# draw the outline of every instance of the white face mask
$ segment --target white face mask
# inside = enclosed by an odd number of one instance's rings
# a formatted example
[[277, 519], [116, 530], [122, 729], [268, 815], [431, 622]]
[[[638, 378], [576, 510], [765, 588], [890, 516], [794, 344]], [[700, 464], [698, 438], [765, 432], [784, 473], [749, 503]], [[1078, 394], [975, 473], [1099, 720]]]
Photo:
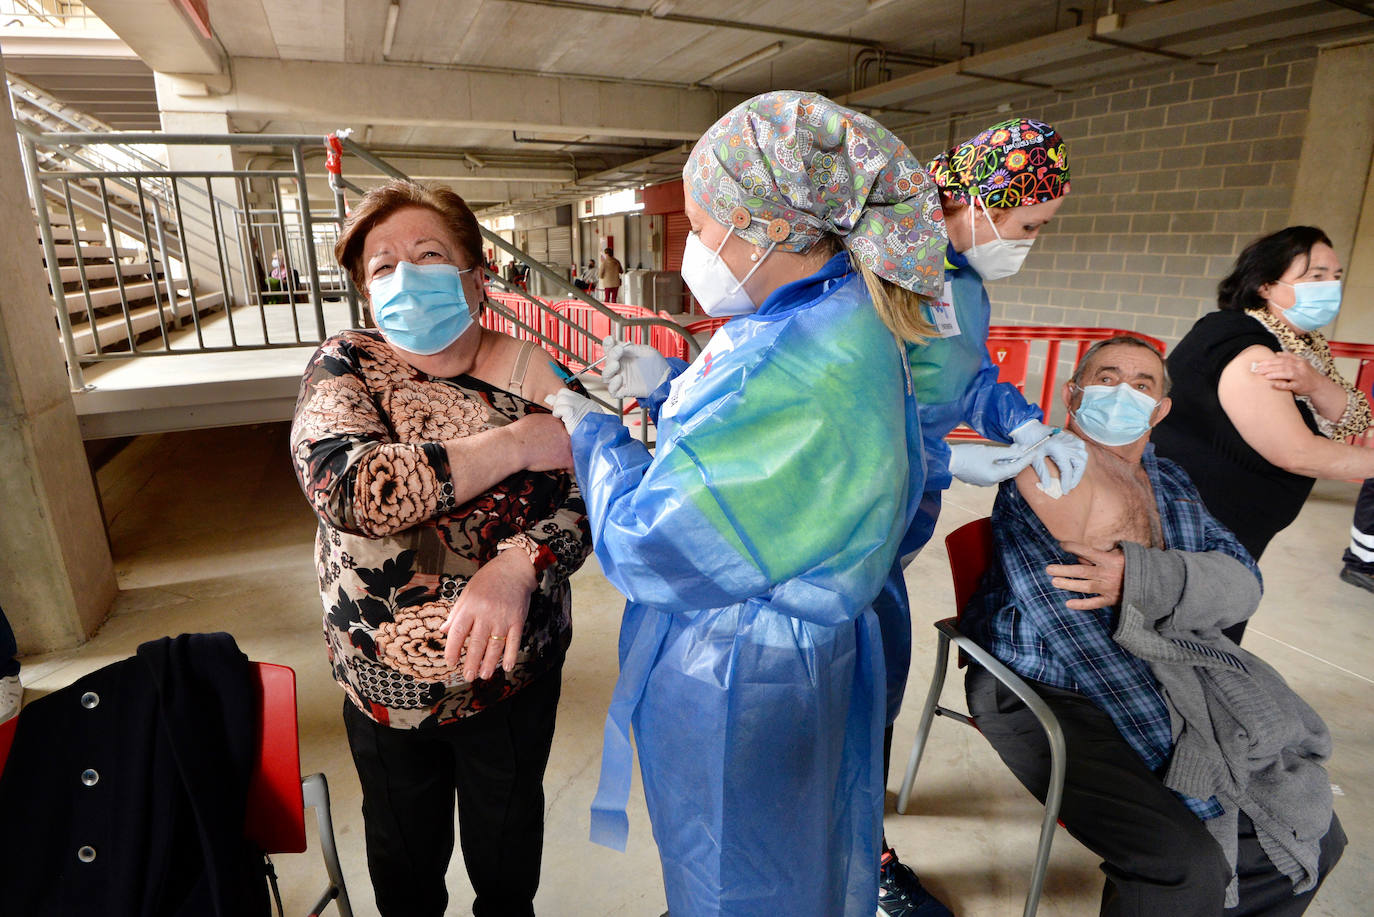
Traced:
[[986, 282], [1011, 276], [1019, 271], [1033, 244], [1033, 239], [1017, 240], [1008, 240], [1001, 238], [987, 208], [978, 197], [974, 197], [970, 206], [970, 236], [974, 235], [974, 206], [981, 206], [996, 238], [987, 242], [975, 245], [963, 254], [970, 265]]
[[758, 307], [744, 290], [743, 286], [773, 250], [772, 244], [743, 279], [737, 279], [732, 271], [719, 256], [732, 231], [728, 230], [719, 247], [713, 252], [702, 243], [697, 233], [688, 233], [680, 272], [684, 281], [705, 312], [712, 316], [731, 316], [753, 313]]

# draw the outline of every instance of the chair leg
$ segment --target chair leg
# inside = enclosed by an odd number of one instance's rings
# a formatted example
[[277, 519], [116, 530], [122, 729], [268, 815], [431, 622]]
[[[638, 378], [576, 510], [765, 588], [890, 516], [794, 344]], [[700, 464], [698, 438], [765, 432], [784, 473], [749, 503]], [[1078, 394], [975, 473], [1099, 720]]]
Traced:
[[923, 707], [922, 714], [907, 766], [897, 804], [898, 814], [905, 814], [914, 781], [932, 725], [936, 710], [940, 699], [948, 665], [950, 642], [949, 637], [941, 631], [937, 631], [938, 640], [934, 675]]
[[327, 780], [323, 773], [315, 773], [302, 780], [304, 804], [315, 809], [322, 853], [330, 883], [330, 887], [312, 912], [312, 917], [320, 912], [331, 898], [335, 900], [341, 917], [352, 917], [351, 905], [339, 861], [333, 828]]
[[1043, 713], [1037, 709], [1036, 714], [1045, 730], [1050, 747], [1051, 770], [1039, 840], [1023, 917], [1034, 917], [1042, 891], [1062, 800], [1066, 768], [1066, 752], [1063, 732], [1057, 720], [1046, 706]]

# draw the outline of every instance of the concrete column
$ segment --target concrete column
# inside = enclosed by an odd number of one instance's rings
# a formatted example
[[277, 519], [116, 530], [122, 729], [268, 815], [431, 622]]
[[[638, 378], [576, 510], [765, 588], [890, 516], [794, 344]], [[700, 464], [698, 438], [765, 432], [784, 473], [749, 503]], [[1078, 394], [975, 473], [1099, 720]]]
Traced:
[[15, 632], [22, 654], [74, 647], [93, 634], [110, 609], [117, 590], [110, 552], [72, 401], [36, 236], [9, 105], [0, 105], [0, 274], [6, 281], [0, 285], [0, 602]]
[[[190, 269], [197, 291], [201, 293], [222, 290], [224, 286], [205, 178], [179, 178], [184, 232], [189, 242]], [[230, 224], [220, 228], [222, 244], [227, 243], [225, 255], [230, 284], [242, 299], [241, 272], [237, 244], [239, 234], [234, 223], [234, 209], [240, 206], [238, 190], [233, 179], [217, 178], [210, 181], [209, 185], [218, 201], [215, 218]], [[159, 75], [158, 86], [163, 133], [172, 134], [226, 134], [231, 132], [228, 114], [221, 112], [188, 112], [170, 109], [167, 100], [178, 98], [167, 91], [168, 80]], [[236, 168], [230, 147], [169, 144], [166, 149], [171, 170], [226, 171]]]
[[1319, 226], [1327, 233], [1347, 270], [1341, 315], [1328, 331], [1333, 339], [1374, 342], [1374, 182], [1370, 167], [1374, 160], [1374, 42], [1319, 51], [1314, 77], [1308, 118], [1288, 223]]

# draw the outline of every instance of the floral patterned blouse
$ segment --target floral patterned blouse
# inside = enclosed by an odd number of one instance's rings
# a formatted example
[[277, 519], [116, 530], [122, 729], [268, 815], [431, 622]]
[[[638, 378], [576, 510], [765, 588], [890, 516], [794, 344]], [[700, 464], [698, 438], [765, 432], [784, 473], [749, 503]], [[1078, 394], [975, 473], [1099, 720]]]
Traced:
[[[291, 446], [296, 475], [319, 520], [316, 544], [325, 636], [334, 677], [355, 705], [378, 722], [403, 729], [440, 725], [480, 712], [561, 663], [571, 637], [569, 578], [592, 549], [584, 504], [574, 478], [569, 472], [519, 472], [467, 503], [456, 505], [445, 441], [508, 424], [544, 408], [469, 376], [436, 379], [401, 361], [376, 331], [345, 331], [324, 342], [307, 366], [292, 425]], [[471, 683], [462, 680], [460, 667], [445, 666], [443, 625], [455, 600], [477, 569], [504, 549], [522, 549], [534, 563], [537, 579], [514, 670]]]

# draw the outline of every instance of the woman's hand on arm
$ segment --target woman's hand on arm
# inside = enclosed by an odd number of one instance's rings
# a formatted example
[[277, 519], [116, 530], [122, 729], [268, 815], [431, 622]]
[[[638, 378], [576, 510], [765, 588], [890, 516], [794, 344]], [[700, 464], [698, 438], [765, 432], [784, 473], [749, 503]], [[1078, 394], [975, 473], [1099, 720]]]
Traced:
[[1274, 389], [1308, 397], [1320, 415], [1333, 422], [1339, 421], [1347, 408], [1347, 393], [1344, 387], [1319, 372], [1306, 360], [1293, 354], [1280, 352], [1253, 363], [1251, 371], [1268, 379]]
[[1244, 440], [1267, 461], [1290, 472], [1311, 477], [1361, 479], [1374, 476], [1374, 449], [1334, 442], [1312, 432], [1304, 422], [1293, 396], [1287, 391], [1276, 389], [1265, 376], [1251, 371], [1251, 365], [1274, 356], [1267, 348], [1257, 345], [1240, 352], [1223, 370], [1218, 385], [1218, 396], [1223, 409]]
[[519, 549], [508, 549], [500, 552], [473, 575], [456, 601], [444, 627], [447, 637], [444, 660], [450, 667], [458, 664], [465, 643], [470, 643], [470, 650], [464, 657], [463, 678], [469, 682], [493, 677], [498, 665], [508, 673], [515, 666], [531, 596], [537, 584], [534, 568], [526, 554]]
[[529, 414], [506, 426], [445, 442], [456, 503], [464, 503], [487, 491], [512, 474], [522, 471], [546, 471], [573, 468], [570, 439], [561, 421], [549, 414]]

